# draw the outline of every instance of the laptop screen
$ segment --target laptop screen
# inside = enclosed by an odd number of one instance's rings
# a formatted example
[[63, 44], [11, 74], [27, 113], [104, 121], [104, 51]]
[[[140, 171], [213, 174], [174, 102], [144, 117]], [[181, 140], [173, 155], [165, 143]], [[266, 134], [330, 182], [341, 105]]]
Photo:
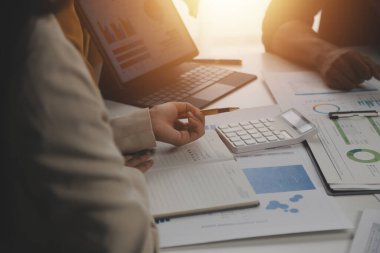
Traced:
[[193, 42], [186, 29], [171, 0], [79, 0], [77, 3], [81, 12], [89, 26], [89, 29], [95, 34], [97, 42], [100, 43], [101, 50], [112, 66], [120, 81], [124, 83], [190, 55], [197, 51]]

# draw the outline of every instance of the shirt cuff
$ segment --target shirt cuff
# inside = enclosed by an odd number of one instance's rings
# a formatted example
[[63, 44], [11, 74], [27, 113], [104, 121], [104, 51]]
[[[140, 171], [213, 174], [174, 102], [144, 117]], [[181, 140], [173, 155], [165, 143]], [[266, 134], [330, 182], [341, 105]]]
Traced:
[[132, 112], [127, 115], [111, 119], [111, 125], [113, 129], [115, 143], [121, 151], [123, 153], [131, 153], [139, 151], [146, 149], [150, 149], [156, 146], [155, 138], [152, 127], [149, 110], [148, 108], [146, 109], [137, 110]]

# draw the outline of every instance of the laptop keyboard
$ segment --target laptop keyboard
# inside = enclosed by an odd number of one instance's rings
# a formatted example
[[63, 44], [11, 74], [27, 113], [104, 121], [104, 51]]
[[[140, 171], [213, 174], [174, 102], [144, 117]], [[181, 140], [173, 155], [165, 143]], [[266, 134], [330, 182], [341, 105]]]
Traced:
[[233, 71], [212, 66], [200, 66], [183, 74], [176, 79], [173, 84], [168, 86], [149, 95], [139, 100], [138, 102], [143, 105], [147, 107], [151, 107], [155, 105], [160, 104], [171, 101], [180, 101], [189, 96], [209, 86], [223, 78], [233, 73]]

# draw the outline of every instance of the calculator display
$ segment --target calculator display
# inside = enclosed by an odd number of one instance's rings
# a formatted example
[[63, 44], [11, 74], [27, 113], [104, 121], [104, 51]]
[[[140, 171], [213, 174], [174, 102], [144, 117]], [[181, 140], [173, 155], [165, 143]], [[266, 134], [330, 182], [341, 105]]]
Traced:
[[293, 126], [293, 128], [294, 128], [301, 133], [304, 133], [312, 129], [312, 125], [303, 117], [295, 112], [291, 110], [286, 112], [281, 115], [285, 120]]

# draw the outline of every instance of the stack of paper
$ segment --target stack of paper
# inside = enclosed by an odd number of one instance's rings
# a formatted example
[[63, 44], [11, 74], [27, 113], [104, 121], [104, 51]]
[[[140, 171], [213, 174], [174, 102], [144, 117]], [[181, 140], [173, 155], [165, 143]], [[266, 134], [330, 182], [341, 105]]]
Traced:
[[283, 110], [293, 107], [299, 110], [315, 123], [319, 129], [318, 137], [308, 142], [326, 184], [326, 187], [330, 194], [356, 194], [380, 192], [380, 117], [358, 117], [330, 120], [327, 116], [329, 112], [372, 110], [380, 110], [380, 82], [373, 80], [363, 83], [362, 87], [347, 92], [329, 89], [317, 73], [306, 71], [302, 72], [281, 73], [265, 72], [265, 80], [275, 98]]
[[231, 154], [215, 132], [209, 132], [200, 139], [190, 144], [180, 147], [176, 147], [166, 144], [160, 143], [154, 155], [155, 166], [146, 173], [146, 178], [150, 197], [151, 211], [155, 218], [168, 217], [184, 215], [244, 207], [258, 206], [259, 202], [257, 197], [247, 178], [244, 174], [238, 167], [236, 162]]

